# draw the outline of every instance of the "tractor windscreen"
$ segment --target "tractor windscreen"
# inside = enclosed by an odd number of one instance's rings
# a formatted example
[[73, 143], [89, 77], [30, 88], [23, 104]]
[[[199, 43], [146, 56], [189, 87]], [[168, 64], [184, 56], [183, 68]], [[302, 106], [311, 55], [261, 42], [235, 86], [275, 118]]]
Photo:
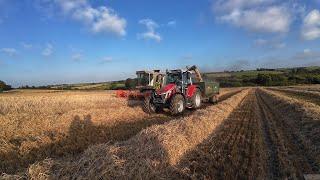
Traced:
[[174, 83], [178, 83], [182, 81], [182, 78], [181, 73], [168, 73], [166, 79], [166, 84]]
[[149, 85], [152, 78], [153, 78], [152, 75], [153, 74], [143, 73], [139, 73], [137, 74], [138, 82], [138, 86], [147, 86]]

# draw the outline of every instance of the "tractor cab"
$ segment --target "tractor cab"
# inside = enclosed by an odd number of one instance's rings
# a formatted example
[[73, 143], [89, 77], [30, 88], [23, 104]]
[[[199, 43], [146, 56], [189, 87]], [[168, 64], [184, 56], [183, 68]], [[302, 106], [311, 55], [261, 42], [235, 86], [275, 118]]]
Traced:
[[175, 84], [177, 86], [177, 90], [182, 93], [184, 94], [188, 86], [194, 84], [192, 83], [196, 82], [196, 81], [194, 77], [195, 76], [193, 72], [186, 69], [179, 69], [177, 70], [173, 70], [167, 71], [166, 76], [166, 81], [165, 85]]

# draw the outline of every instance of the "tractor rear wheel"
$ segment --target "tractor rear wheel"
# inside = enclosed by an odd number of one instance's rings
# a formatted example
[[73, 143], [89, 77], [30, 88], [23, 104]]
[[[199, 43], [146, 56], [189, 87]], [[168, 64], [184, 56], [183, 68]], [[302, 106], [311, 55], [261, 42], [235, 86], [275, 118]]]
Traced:
[[185, 102], [184, 98], [181, 94], [177, 94], [173, 96], [170, 103], [170, 111], [172, 115], [177, 115], [182, 113], [185, 109]]
[[152, 100], [152, 96], [148, 95], [150, 96], [146, 96], [144, 99], [143, 107], [143, 111], [149, 114], [152, 114], [157, 112], [158, 110], [158, 108], [153, 104]]
[[197, 109], [201, 107], [201, 101], [202, 103], [201, 97], [201, 93], [199, 89], [197, 89], [192, 98], [192, 102], [193, 104], [192, 108]]
[[214, 104], [218, 103], [218, 96], [216, 95], [214, 95], [210, 97], [209, 100], [210, 103]]

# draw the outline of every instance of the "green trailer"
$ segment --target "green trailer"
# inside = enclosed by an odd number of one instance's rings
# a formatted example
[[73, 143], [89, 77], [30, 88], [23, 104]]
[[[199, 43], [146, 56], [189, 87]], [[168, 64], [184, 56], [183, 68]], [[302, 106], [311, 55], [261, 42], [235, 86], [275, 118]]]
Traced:
[[214, 103], [218, 101], [218, 99], [217, 95], [218, 95], [220, 91], [220, 87], [219, 83], [211, 81], [209, 81], [205, 80], [205, 81], [197, 83], [194, 83], [198, 85], [201, 90], [202, 99], [208, 99], [209, 101]]

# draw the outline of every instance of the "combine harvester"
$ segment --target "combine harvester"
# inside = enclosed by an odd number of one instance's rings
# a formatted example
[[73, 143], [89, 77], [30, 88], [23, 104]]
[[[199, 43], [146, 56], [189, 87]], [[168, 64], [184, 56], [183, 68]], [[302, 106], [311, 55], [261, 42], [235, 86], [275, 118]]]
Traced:
[[144, 104], [144, 108], [146, 112], [150, 113], [154, 113], [160, 111], [164, 108], [168, 108], [172, 115], [182, 114], [186, 108], [193, 108], [195, 109], [200, 108], [203, 100], [207, 100], [212, 103], [216, 103], [218, 100], [219, 89], [219, 84], [215, 82], [204, 81], [199, 70], [196, 66], [192, 66], [185, 69], [180, 69], [167, 71], [164, 79], [165, 82], [162, 88], [158, 89], [153, 89], [149, 90], [145, 97]]
[[121, 97], [133, 99], [143, 99], [147, 96], [151, 95], [150, 94], [156, 90], [160, 89], [163, 85], [165, 81], [164, 76], [165, 78], [165, 74], [160, 72], [160, 70], [155, 70], [151, 71], [138, 71], [136, 72], [137, 78], [137, 85], [135, 89], [136, 90], [118, 90], [116, 91], [116, 95], [117, 97]]

